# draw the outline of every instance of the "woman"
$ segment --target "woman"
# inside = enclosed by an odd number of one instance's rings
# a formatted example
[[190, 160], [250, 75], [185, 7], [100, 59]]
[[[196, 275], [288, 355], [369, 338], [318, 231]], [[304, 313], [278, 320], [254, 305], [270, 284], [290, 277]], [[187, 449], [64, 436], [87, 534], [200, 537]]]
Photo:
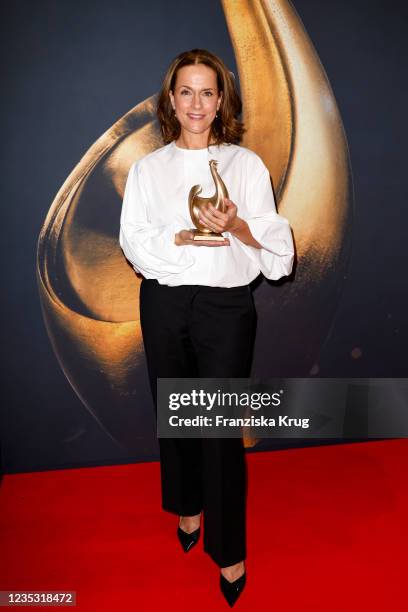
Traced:
[[[238, 118], [242, 106], [233, 77], [220, 58], [205, 50], [195, 49], [175, 57], [166, 73], [158, 100], [157, 113], [165, 145], [133, 163], [128, 175], [124, 196], [119, 240], [125, 256], [143, 278], [140, 289], [140, 319], [151, 388], [157, 413], [156, 377], [196, 378], [201, 377], [249, 377], [250, 373], [255, 314], [249, 283], [262, 272], [269, 279], [276, 279], [291, 273], [294, 253], [292, 237], [288, 221], [277, 214], [268, 170], [259, 156], [250, 150], [237, 144], [245, 130]], [[245, 452], [242, 439], [159, 439], [163, 509], [179, 515], [177, 534], [185, 552], [191, 549], [199, 540], [201, 513], [204, 521], [204, 549], [220, 568], [220, 587], [229, 604], [233, 605], [244, 587], [246, 578], [245, 498], [246, 486]], [[187, 197], [193, 185], [202, 185], [201, 197], [214, 195], [214, 185], [209, 166], [210, 159], [218, 160], [217, 169], [229, 192], [225, 214], [210, 206], [202, 211], [201, 222], [213, 231], [224, 234], [223, 241], [196, 241], [193, 237]]]

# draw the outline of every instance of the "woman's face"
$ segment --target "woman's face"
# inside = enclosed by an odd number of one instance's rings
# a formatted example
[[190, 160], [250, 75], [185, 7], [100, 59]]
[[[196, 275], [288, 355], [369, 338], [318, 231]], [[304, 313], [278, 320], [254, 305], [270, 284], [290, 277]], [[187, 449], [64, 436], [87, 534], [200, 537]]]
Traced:
[[218, 93], [217, 84], [217, 77], [215, 71], [211, 68], [203, 64], [184, 66], [178, 70], [175, 83], [174, 92], [169, 92], [172, 105], [175, 110], [177, 118], [181, 124], [181, 128], [191, 133], [199, 134], [208, 132], [221, 103], [222, 92]]

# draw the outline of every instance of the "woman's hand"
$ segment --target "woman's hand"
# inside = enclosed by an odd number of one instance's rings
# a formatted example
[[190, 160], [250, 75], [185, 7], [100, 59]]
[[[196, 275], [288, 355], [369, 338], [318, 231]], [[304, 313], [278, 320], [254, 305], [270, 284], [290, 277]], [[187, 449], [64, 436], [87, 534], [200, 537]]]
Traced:
[[186, 230], [180, 230], [175, 236], [175, 244], [178, 246], [186, 245], [203, 246], [229, 246], [230, 244], [229, 240], [226, 237], [223, 241], [205, 240], [194, 240], [194, 235], [192, 231]]
[[[219, 212], [213, 205], [209, 204], [206, 208], [202, 208], [199, 217], [201, 223], [213, 231], [219, 233], [226, 231], [234, 231], [241, 227], [243, 221], [237, 217], [237, 206], [229, 199], [225, 197], [226, 213]], [[200, 240], [193, 240], [193, 233], [188, 230], [182, 230], [175, 235], [175, 243], [177, 246], [191, 244], [198, 246], [227, 246], [231, 243], [227, 237], [222, 241]]]
[[231, 231], [237, 227], [239, 220], [237, 216], [237, 206], [229, 199], [225, 197], [224, 201], [226, 205], [226, 213], [217, 210], [211, 203], [206, 208], [202, 208], [199, 217], [200, 222], [213, 231], [221, 233], [225, 231]]
[[200, 221], [212, 230], [219, 232], [228, 231], [235, 237], [239, 239], [243, 243], [258, 249], [262, 248], [261, 244], [256, 241], [251, 232], [247, 222], [243, 219], [237, 216], [237, 206], [230, 200], [225, 197], [226, 213], [219, 212], [215, 207], [210, 204], [200, 215]]

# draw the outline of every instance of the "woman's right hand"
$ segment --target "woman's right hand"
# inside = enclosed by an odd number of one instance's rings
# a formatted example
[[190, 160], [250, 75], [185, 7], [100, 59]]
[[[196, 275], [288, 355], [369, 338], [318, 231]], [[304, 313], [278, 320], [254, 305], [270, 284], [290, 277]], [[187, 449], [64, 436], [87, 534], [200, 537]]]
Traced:
[[224, 241], [204, 240], [194, 240], [194, 235], [192, 231], [186, 230], [182, 230], [175, 234], [175, 244], [178, 246], [188, 245], [201, 246], [216, 246], [214, 247], [223, 246], [229, 246], [230, 242], [228, 238], [224, 238]]

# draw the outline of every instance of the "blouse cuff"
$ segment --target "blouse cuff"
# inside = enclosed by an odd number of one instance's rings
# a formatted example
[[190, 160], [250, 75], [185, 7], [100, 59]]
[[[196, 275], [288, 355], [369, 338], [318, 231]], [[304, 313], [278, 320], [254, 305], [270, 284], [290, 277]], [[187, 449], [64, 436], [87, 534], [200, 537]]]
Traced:
[[179, 274], [194, 264], [195, 260], [191, 253], [185, 246], [176, 246], [175, 241], [175, 234], [185, 228], [185, 222], [181, 220], [177, 220], [164, 226], [136, 228], [131, 233], [121, 226], [120, 233], [120, 243], [124, 253], [136, 272], [140, 272], [146, 279], [162, 279], [174, 274]]
[[266, 278], [273, 280], [277, 280], [284, 276], [288, 276], [292, 271], [294, 256], [294, 248], [292, 235], [289, 223], [287, 219], [278, 215], [276, 212], [258, 217], [246, 219], [253, 238], [263, 247], [261, 249], [250, 247], [251, 254], [256, 260], [259, 266], [260, 270]]

